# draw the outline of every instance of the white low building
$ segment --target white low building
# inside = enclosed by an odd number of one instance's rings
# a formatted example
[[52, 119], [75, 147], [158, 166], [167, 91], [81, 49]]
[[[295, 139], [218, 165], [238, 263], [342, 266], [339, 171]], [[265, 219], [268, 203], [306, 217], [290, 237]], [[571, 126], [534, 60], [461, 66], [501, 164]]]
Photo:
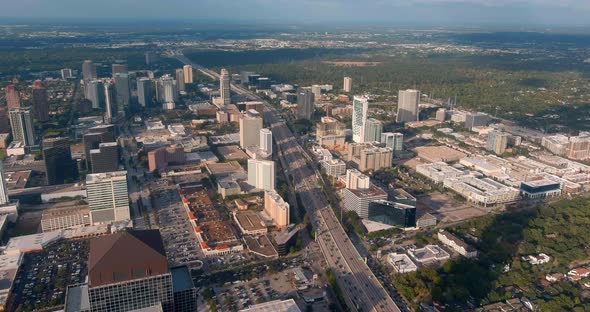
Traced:
[[387, 258], [389, 263], [391, 264], [397, 273], [405, 273], [412, 272], [417, 270], [417, 266], [406, 254], [402, 254], [392, 253], [393, 254], [389, 254]]
[[468, 258], [472, 258], [477, 256], [478, 254], [477, 250], [460, 239], [454, 235], [444, 230], [440, 230], [437, 236], [440, 241], [444, 244], [448, 246], [460, 254]]

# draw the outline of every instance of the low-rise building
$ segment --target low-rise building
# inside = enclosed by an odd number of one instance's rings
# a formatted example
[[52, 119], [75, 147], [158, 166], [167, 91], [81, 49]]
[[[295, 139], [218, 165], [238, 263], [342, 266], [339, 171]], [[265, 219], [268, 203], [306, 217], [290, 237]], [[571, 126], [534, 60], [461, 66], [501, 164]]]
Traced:
[[552, 180], [545, 179], [523, 182], [522, 182], [520, 187], [523, 197], [531, 199], [545, 198], [549, 197], [558, 196], [561, 194], [561, 187], [560, 183]]
[[448, 246], [463, 256], [469, 258], [477, 257], [478, 253], [476, 249], [466, 243], [454, 235], [444, 230], [439, 230], [437, 237], [442, 243]]
[[428, 245], [422, 248], [408, 250], [408, 255], [417, 262], [423, 264], [429, 263], [437, 261], [444, 261], [448, 260], [451, 256], [447, 252], [437, 245]]
[[446, 179], [455, 178], [466, 175], [466, 172], [458, 169], [447, 164], [443, 162], [438, 162], [434, 163], [428, 164], [423, 164], [416, 166], [416, 172], [422, 175], [431, 180], [435, 183], [443, 183]]
[[446, 179], [444, 181], [444, 186], [458, 193], [469, 201], [485, 207], [514, 202], [520, 199], [520, 193], [518, 189], [504, 185], [489, 178], [483, 178], [469, 175]]
[[406, 273], [413, 272], [417, 270], [417, 266], [406, 254], [402, 254], [392, 253], [387, 256], [388, 261], [393, 267], [397, 273]]
[[324, 160], [320, 161], [321, 166], [325, 171], [328, 176], [337, 177], [344, 175], [346, 172], [346, 166], [345, 162], [339, 159], [333, 159], [329, 160]]
[[47, 209], [43, 211], [41, 221], [42, 232], [47, 232], [77, 227], [81, 227], [90, 225], [90, 211], [88, 206], [84, 206], [66, 207], [62, 207]]
[[361, 189], [351, 189], [347, 188], [343, 189], [344, 199], [344, 208], [348, 211], [355, 211], [360, 218], [368, 218], [369, 214], [369, 204], [374, 201], [383, 200], [387, 200], [388, 194], [380, 188], [376, 186], [371, 184], [369, 188]]

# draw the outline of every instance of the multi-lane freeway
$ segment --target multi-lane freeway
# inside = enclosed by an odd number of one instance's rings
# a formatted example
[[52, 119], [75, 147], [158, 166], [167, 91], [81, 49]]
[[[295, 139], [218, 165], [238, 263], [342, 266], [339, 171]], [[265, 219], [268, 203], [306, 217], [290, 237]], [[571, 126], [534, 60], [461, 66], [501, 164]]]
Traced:
[[[333, 272], [347, 305], [351, 310], [360, 311], [394, 312], [400, 310], [369, 268], [348, 237], [330, 206], [321, 188], [321, 178], [306, 152], [299, 144], [291, 131], [284, 122], [279, 121], [281, 117], [272, 106], [266, 105], [264, 119], [270, 125], [278, 150], [279, 155], [283, 158], [283, 163], [288, 164], [288, 168], [283, 168], [291, 175], [293, 183], [309, 216], [316, 234], [316, 239], [322, 251], [328, 266]], [[214, 79], [219, 79], [219, 74], [192, 62], [182, 54], [177, 54], [176, 58], [183, 63], [191, 65], [206, 75]], [[240, 86], [232, 85], [232, 91], [253, 100], [262, 100], [257, 95]]]

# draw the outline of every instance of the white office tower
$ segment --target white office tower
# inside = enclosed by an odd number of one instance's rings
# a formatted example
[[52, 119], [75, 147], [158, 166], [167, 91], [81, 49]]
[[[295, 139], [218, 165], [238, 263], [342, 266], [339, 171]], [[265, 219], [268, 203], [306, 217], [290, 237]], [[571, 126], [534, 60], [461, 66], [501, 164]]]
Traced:
[[265, 128], [260, 130], [260, 150], [262, 150], [265, 154], [270, 155], [272, 154], [272, 131], [269, 129]]
[[30, 108], [17, 108], [9, 110], [9, 116], [10, 124], [12, 131], [13, 141], [18, 141], [23, 143], [26, 147], [35, 145], [36, 141], [35, 139], [34, 128], [32, 113]]
[[104, 90], [103, 81], [98, 80], [85, 81], [85, 95], [87, 100], [91, 101], [93, 109], [102, 109], [104, 104]]
[[193, 83], [193, 69], [191, 65], [186, 65], [183, 67], [184, 77], [184, 83]]
[[365, 123], [364, 143], [365, 142], [380, 142], [383, 126], [381, 121], [373, 118], [368, 118]]
[[290, 218], [289, 214], [290, 210], [289, 208], [289, 204], [283, 200], [283, 198], [274, 190], [269, 191], [265, 191], [264, 204], [264, 211], [273, 221], [276, 227], [282, 228], [290, 224]]
[[179, 92], [182, 91], [182, 92], [186, 91], [184, 79], [184, 73], [183, 69], [176, 69], [176, 79], [177, 87]]
[[111, 172], [92, 174], [86, 175], [86, 183], [87, 199], [90, 212], [90, 220], [92, 224], [107, 224], [118, 221], [124, 221], [130, 219], [128, 190], [127, 185], [127, 171], [117, 171]]
[[353, 101], [352, 123], [353, 141], [357, 143], [363, 143], [364, 141], [365, 123], [367, 118], [368, 108], [368, 98], [363, 96], [354, 96]]
[[418, 121], [418, 117], [420, 98], [421, 94], [420, 91], [408, 89], [409, 90], [400, 90], [398, 97], [398, 107], [396, 119], [396, 122], [407, 122]]
[[5, 174], [2, 161], [0, 161], [0, 206], [8, 204], [10, 202], [5, 178]]
[[249, 159], [248, 162], [248, 184], [258, 189], [269, 191], [275, 189], [275, 168], [274, 161]]
[[90, 60], [85, 60], [82, 65], [82, 72], [83, 80], [85, 81], [89, 81], [97, 78], [97, 73], [95, 64]]
[[352, 78], [350, 77], [344, 77], [344, 84], [343, 88], [344, 92], [348, 92], [348, 93], [352, 91]]
[[386, 145], [384, 146], [390, 148], [394, 151], [394, 156], [396, 151], [397, 152], [402, 151], [403, 143], [403, 134], [401, 133], [395, 133], [387, 132], [381, 134], [381, 138], [380, 142]]
[[346, 172], [346, 187], [349, 189], [357, 190], [358, 189], [368, 189], [370, 186], [370, 178], [359, 171], [355, 169], [348, 169]]
[[240, 140], [240, 148], [245, 149], [252, 147], [259, 147], [260, 141], [260, 134], [263, 127], [263, 120], [259, 113], [255, 110], [251, 109], [246, 112], [242, 113], [239, 118]]
[[321, 98], [322, 92], [321, 94], [322, 88], [322, 86], [320, 85], [312, 85], [311, 90], [311, 91], [314, 95], [314, 102], [316, 102]]
[[220, 78], [220, 96], [223, 100], [223, 104], [226, 105], [230, 104], [231, 100], [230, 77], [229, 72], [225, 69], [221, 69]]
[[105, 110], [104, 119], [106, 123], [111, 123], [113, 118], [114, 107], [115, 99], [115, 88], [111, 81], [106, 81], [104, 84]]
[[175, 103], [177, 99], [178, 95], [177, 85], [175, 80], [169, 75], [165, 75], [159, 79], [158, 84], [158, 97], [160, 102], [163, 106], [163, 109], [170, 110], [175, 108]]

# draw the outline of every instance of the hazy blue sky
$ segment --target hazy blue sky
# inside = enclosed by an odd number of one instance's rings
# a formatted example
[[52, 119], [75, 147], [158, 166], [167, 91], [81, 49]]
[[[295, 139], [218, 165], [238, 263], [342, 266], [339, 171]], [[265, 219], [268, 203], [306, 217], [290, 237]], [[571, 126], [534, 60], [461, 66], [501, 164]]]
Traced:
[[399, 24], [419, 23], [424, 24], [470, 24], [474, 23], [515, 24], [590, 24], [590, 0], [3, 0], [1, 4], [2, 10], [0, 16], [11, 17], [38, 17], [55, 18], [59, 17], [104, 18], [164, 19], [227, 20], [274, 22], [282, 20], [289, 22], [311, 21], [316, 22], [335, 22], [343, 24], [355, 21], [365, 23], [369, 22]]

